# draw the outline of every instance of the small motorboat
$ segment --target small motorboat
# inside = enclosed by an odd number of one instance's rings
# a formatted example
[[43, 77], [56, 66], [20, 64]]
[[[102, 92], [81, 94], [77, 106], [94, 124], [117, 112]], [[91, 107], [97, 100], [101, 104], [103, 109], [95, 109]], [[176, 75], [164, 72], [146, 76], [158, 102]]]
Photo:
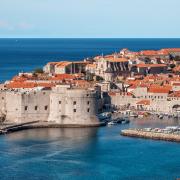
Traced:
[[117, 123], [113, 121], [109, 121], [111, 122], [108, 122], [108, 126], [116, 125]]
[[163, 115], [159, 115], [159, 119], [163, 119], [164, 116]]
[[128, 124], [130, 121], [131, 120], [125, 119], [121, 121], [121, 124]]

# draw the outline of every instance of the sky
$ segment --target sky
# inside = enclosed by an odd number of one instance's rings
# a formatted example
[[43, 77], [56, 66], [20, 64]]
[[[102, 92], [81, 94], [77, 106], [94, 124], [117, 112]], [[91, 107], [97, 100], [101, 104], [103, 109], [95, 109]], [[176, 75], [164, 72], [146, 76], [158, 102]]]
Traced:
[[74, 38], [180, 38], [180, 0], [0, 0], [0, 38]]

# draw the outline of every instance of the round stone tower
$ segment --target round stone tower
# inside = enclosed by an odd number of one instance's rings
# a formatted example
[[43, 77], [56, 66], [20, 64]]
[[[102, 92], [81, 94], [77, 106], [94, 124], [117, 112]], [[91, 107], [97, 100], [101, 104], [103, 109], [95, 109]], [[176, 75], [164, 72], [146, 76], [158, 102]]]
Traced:
[[99, 124], [99, 121], [96, 115], [97, 113], [97, 100], [96, 91], [92, 90], [83, 89], [58, 86], [53, 89], [53, 90], [50, 96], [50, 112], [49, 116], [48, 121], [52, 121], [60, 124], [71, 125], [86, 125], [86, 126], [90, 125], [90, 126]]

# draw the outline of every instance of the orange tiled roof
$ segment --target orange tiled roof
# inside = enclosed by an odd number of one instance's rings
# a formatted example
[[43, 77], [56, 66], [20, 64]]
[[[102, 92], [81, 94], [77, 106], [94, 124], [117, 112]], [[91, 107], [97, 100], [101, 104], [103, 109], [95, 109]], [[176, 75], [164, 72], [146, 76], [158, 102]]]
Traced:
[[71, 64], [72, 64], [72, 62], [64, 61], [58, 63], [57, 62], [56, 67], [65, 67]]
[[153, 93], [168, 93], [172, 90], [172, 86], [168, 85], [164, 86], [161, 86], [153, 84], [153, 85], [150, 86], [148, 90], [148, 92]]
[[143, 50], [145, 51], [140, 51], [140, 54], [145, 56], [149, 56], [158, 55], [158, 51], [152, 50]]
[[6, 84], [6, 87], [11, 89], [18, 88], [28, 88], [43, 87], [52, 87], [56, 85], [52, 83], [42, 83], [28, 82], [12, 82], [8, 84]]
[[29, 78], [25, 77], [19, 76], [14, 76], [12, 79], [12, 81], [16, 81], [21, 82], [25, 81]]
[[72, 74], [56, 74], [55, 76], [50, 79], [51, 80], [72, 80], [76, 78], [76, 76]]
[[136, 103], [138, 105], [150, 105], [150, 100], [142, 100]]
[[174, 81], [173, 86], [180, 86], [180, 82], [175, 82]]
[[173, 69], [174, 72], [180, 72], [180, 65], [175, 67]]
[[160, 49], [163, 51], [170, 52], [168, 53], [173, 52], [180, 52], [180, 48], [168, 48], [164, 49]]

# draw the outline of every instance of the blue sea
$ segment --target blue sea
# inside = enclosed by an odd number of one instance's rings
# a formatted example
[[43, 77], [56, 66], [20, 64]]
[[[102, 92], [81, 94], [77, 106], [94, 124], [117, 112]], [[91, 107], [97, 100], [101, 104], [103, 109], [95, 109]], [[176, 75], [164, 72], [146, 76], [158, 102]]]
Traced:
[[[14, 179], [38, 180], [75, 179], [94, 179], [143, 180], [147, 179], [151, 180], [174, 180], [180, 177], [180, 144], [171, 142], [157, 141], [124, 137], [120, 136], [120, 131], [125, 128], [134, 127], [163, 127], [171, 125], [179, 125], [180, 121], [167, 119], [161, 120], [151, 119], [137, 119], [132, 121], [127, 125], [119, 125], [110, 127], [90, 128], [40, 129], [23, 131], [10, 134], [4, 136], [0, 136], [0, 179], [5, 180]], [[41, 67], [49, 61], [72, 60], [80, 60], [84, 58], [104, 54], [108, 54], [119, 50], [123, 48], [127, 48], [137, 51], [143, 49], [158, 49], [170, 47], [180, 47], [180, 39], [0, 39], [0, 78], [1, 82], [11, 78], [19, 72], [31, 71], [37, 67]]]

